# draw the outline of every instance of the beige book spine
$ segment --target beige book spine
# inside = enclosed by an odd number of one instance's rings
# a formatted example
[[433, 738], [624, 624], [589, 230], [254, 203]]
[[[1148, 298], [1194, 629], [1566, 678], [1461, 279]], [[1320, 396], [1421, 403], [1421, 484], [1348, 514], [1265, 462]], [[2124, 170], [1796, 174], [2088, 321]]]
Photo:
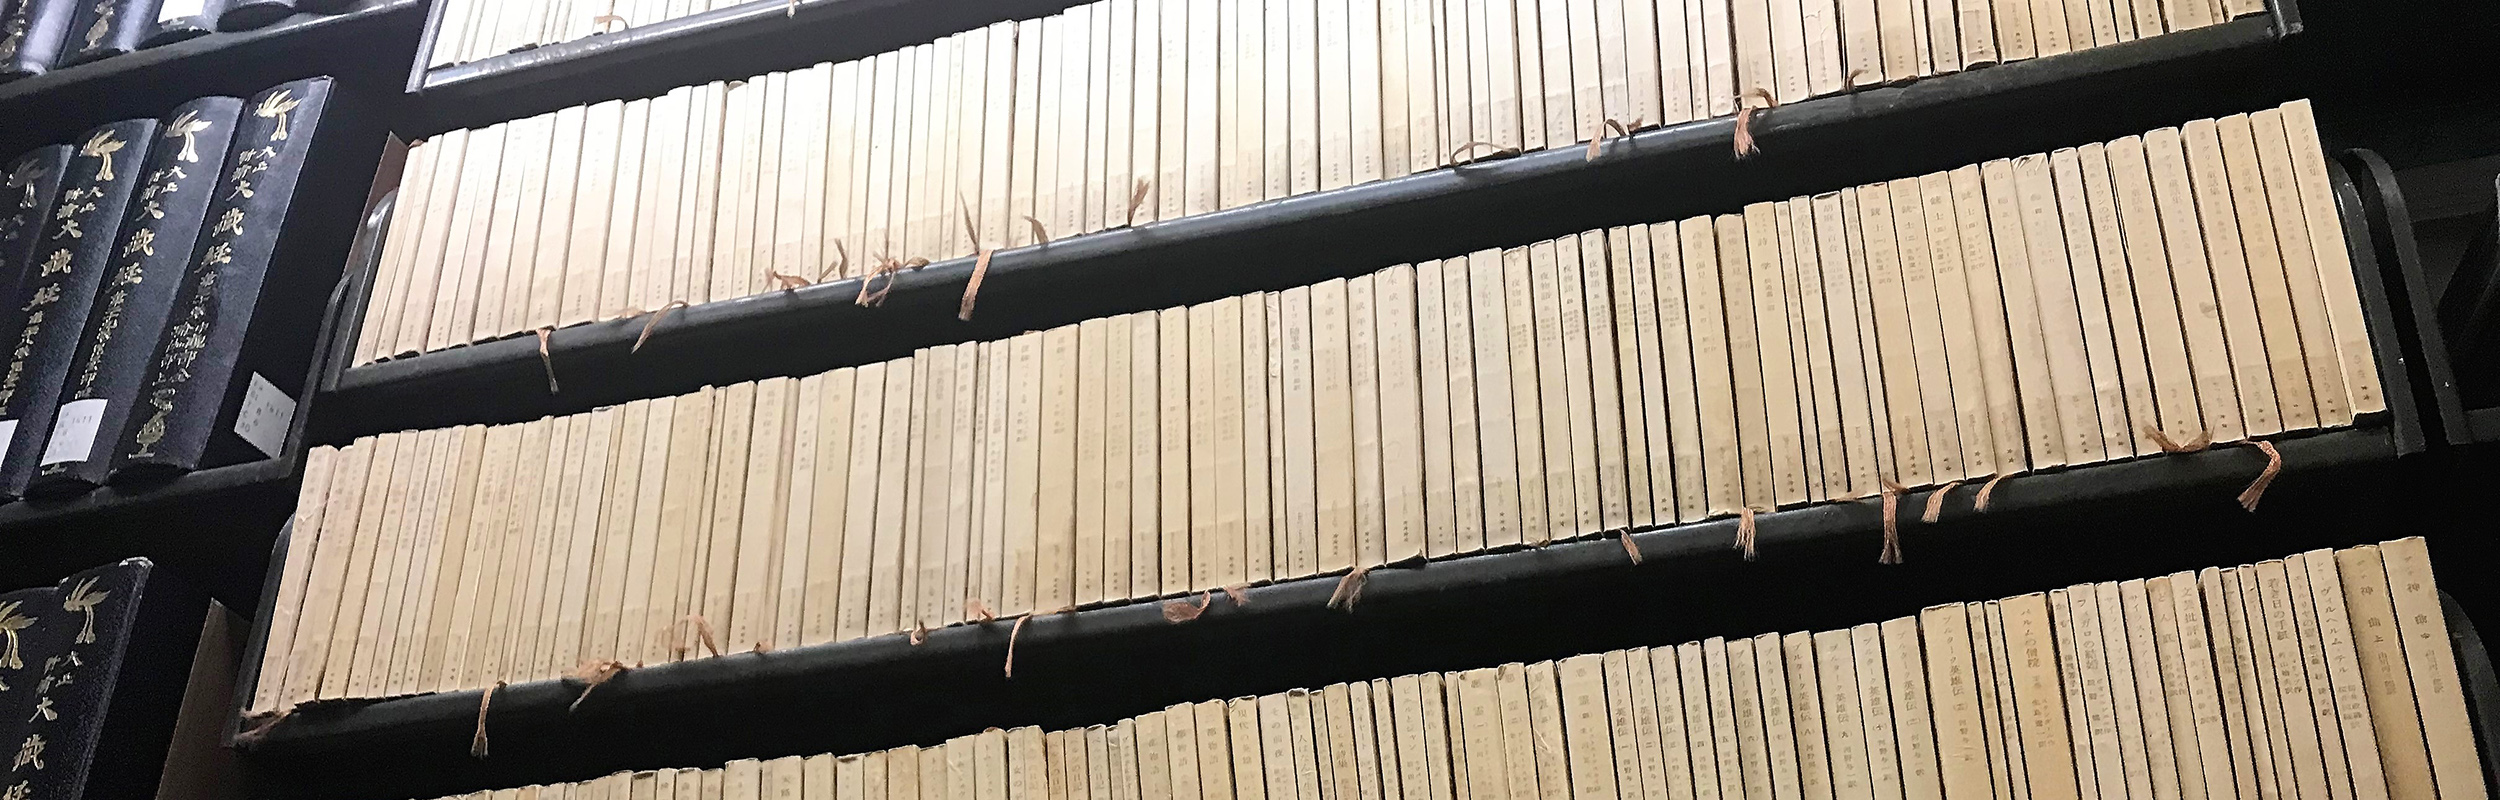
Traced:
[[2426, 542], [2418, 536], [2387, 542], [2379, 547], [2386, 567], [2388, 587], [2427, 742], [2431, 765], [2440, 796], [2471, 797], [2485, 792], [2482, 775], [2475, 758], [2475, 739], [2465, 712], [2466, 703], [2433, 574]]
[[1611, 800], [1622, 795], [1618, 788], [1616, 766], [1620, 757], [1610, 725], [1610, 687], [1604, 669], [1604, 656], [1591, 654], [1572, 657], [1558, 662], [1554, 670], [1559, 683], [1559, 692], [1572, 797], [1578, 800]]
[[[1434, 518], [1428, 514], [1426, 472], [1431, 456], [1427, 447], [1417, 342], [1418, 324], [1417, 274], [1413, 266], [1397, 265], [1376, 274], [1373, 324], [1380, 403], [1381, 477], [1386, 546], [1383, 563], [1402, 562], [1425, 556]], [[1254, 493], [1259, 503], [1266, 501], [1263, 489]], [[1257, 543], [1264, 534], [1245, 537]]]
[[2280, 602], [2287, 607], [2297, 633], [2298, 650], [2293, 659], [2306, 685], [2307, 708], [2286, 705], [2286, 716], [2305, 715], [2308, 723], [2316, 729], [2329, 796], [2341, 800], [2354, 797], [2354, 770], [2350, 767], [2343, 730], [2337, 716], [2329, 665], [2315, 604], [2310, 563], [2306, 557], [2297, 555], [2283, 559], [2286, 576], [2285, 597]]
[[1341, 279], [1316, 284], [1311, 290], [1313, 421], [1317, 514], [1317, 571], [1323, 573], [1353, 568], [1362, 551], [1356, 504], [1358, 459], [1353, 441], [1355, 431], [1354, 390], [1351, 374], [1349, 284]]
[[[1718, 237], [1718, 271], [1723, 308], [1728, 321], [1728, 361], [1730, 365], [1730, 388], [1735, 396], [1735, 430], [1771, 430], [1763, 356], [1764, 328], [1754, 324], [1758, 317], [1770, 317], [1767, 297], [1756, 297], [1753, 288], [1753, 259], [1744, 218], [1739, 215], [1721, 215], [1713, 220], [1713, 231]], [[1779, 504], [1781, 467], [1772, 467], [1776, 456], [1785, 461], [1785, 452], [1773, 451], [1773, 435], [1739, 435], [1738, 440], [1738, 467], [1745, 505], [1762, 511]]]
[[1990, 743], [1985, 737], [1968, 613], [1962, 604], [1924, 608], [1916, 619], [1915, 631], [1924, 645], [1924, 655], [1909, 665], [1913, 670], [1923, 666], [1933, 702], [1931, 716], [1935, 738], [1934, 751], [1938, 759], [1938, 788], [1944, 800], [1961, 800], [1993, 796], [1989, 766]]
[[1884, 477], [1910, 487], [1930, 484], [1933, 474], [1919, 384], [1919, 358], [1910, 327], [1911, 310], [1903, 275], [1897, 221], [1889, 187], [1878, 183], [1854, 192], [1860, 209], [1859, 221], [1864, 232], [1864, 266], [1874, 314], [1872, 343], [1881, 360], [1871, 360], [1882, 371], [1880, 391], [1889, 414], [1890, 474]]
[[2336, 725], [2341, 729], [2346, 750], [2355, 756], [2347, 760], [2353, 775], [2354, 796], [2367, 800], [2383, 800], [2391, 795], [2386, 762], [2380, 757], [2382, 733], [2374, 726], [2357, 629], [2347, 598], [2347, 588], [2337, 553], [2315, 549], [2298, 557], [2306, 563], [2326, 670], [2329, 678]]
[[2062, 465], [2067, 462], [2061, 416], [2035, 288], [2033, 248], [2028, 243], [2022, 194], [2013, 160], [1998, 160], [1984, 163], [1981, 174], [1996, 251], [1996, 263], [2011, 340], [2016, 394], [2021, 404], [2023, 429], [2028, 436], [2029, 465], [2035, 469]]
[[2299, 343], [2316, 406], [2318, 424], [2327, 428], [2349, 424], [2353, 417], [2352, 395], [2337, 352], [2338, 347], [2320, 272], [2326, 260], [2318, 256], [2321, 247], [2340, 247], [2340, 239], [2314, 243], [2303, 211], [2297, 166], [2286, 134], [2282, 109], [2268, 109], [2249, 114], [2268, 223], [2280, 240], [2279, 252], [2285, 269], [2286, 287], [2300, 334]]
[[2254, 301], [2252, 306], [2262, 338], [2262, 356], [2272, 376], [2280, 426], [2287, 431], [2317, 427], [2319, 411], [2308, 368], [2284, 261], [2283, 246], [2278, 240], [2250, 116], [2235, 113], [2215, 120], [2229, 199], [2226, 209], [2234, 212], [2239, 233], [2238, 240]]
[[1352, 435], [1349, 440], [1352, 450], [1354, 563], [1365, 566], [1384, 563], [1388, 528], [1383, 515], [1379, 347], [1375, 326], [1376, 273], [1357, 276], [1347, 281], [1347, 351]]
[[1919, 353], [1916, 376], [1925, 428], [1931, 479], [1939, 482], [1968, 477], [1958, 434], [1947, 341], [1942, 330], [1933, 248], [1950, 245], [1950, 239], [1934, 240], [1924, 205], [1924, 189], [1921, 180], [1903, 179], [1889, 183], [1903, 295], [1910, 312], [1908, 330], [1913, 351]]
[[1748, 797], [1747, 773], [1740, 751], [1741, 736], [1736, 709], [1736, 696], [1732, 680], [1731, 653], [1723, 639], [1713, 637], [1700, 643], [1699, 671], [1707, 687], [1709, 702], [1701, 707], [1708, 714], [1713, 764], [1719, 795], [1727, 798]]
[[1871, 800], [1875, 795], [1868, 757], [1868, 747], [1856, 672], [1856, 659], [1850, 631], [1836, 630], [1813, 633], [1825, 729], [1829, 742], [1833, 795], [1840, 800]]
[[2385, 410], [2376, 357], [2361, 313], [2354, 270], [2328, 178], [2327, 169], [2310, 102], [2304, 99], [2285, 104], [2281, 109], [2307, 233], [2318, 264], [2328, 318], [2344, 374], [2344, 380], [2354, 414], [2370, 414]]
[[1284, 440], [1283, 457], [1287, 540], [1292, 547], [1279, 574], [1297, 577], [1319, 574], [1319, 518], [1316, 499], [1318, 478], [1316, 452], [1312, 368], [1313, 354], [1311, 293], [1309, 287], [1295, 287], [1281, 293]]
[[1999, 601], [2004, 613], [2007, 641], [2012, 650], [2014, 695], [2019, 708], [2016, 715], [2020, 728], [2026, 774], [2031, 796], [2045, 800], [2072, 800], [2079, 797], [2072, 743], [2058, 675], [2057, 652], [2046, 596], [2035, 592]]
[[1448, 334], [1449, 322], [1444, 286], [1447, 261], [1424, 261], [1415, 265], [1415, 338], [1421, 429], [1424, 531], [1424, 556], [1435, 559], [1455, 554], [1459, 548], [1458, 459], [1474, 457], [1458, 450], [1456, 428], [1463, 419], [1472, 418], [1472, 403], [1453, 395], [1447, 376], [1455, 374], [1453, 343], [1463, 350], [1466, 342], [1453, 340]]
[[[1710, 513], [1710, 498], [1704, 464], [1711, 459], [1703, 444], [1703, 427], [1699, 423], [1701, 394], [1698, 386], [1697, 367], [1702, 361], [1702, 341], [1692, 335], [1690, 323], [1696, 300], [1687, 294], [1689, 273], [1685, 266], [1681, 222], [1656, 223], [1634, 235], [1649, 244], [1648, 274], [1653, 291], [1636, 297], [1637, 310], [1647, 310], [1655, 321], [1653, 332], [1643, 333], [1644, 342], [1657, 339], [1659, 381], [1666, 426], [1652, 441], [1653, 464], [1658, 441], [1666, 445], [1672, 470], [1667, 484], [1657, 482], [1658, 472], [1653, 472], [1653, 502], [1662, 521], [1696, 521]], [[1650, 361], [1644, 356], [1644, 370]]]
[[[1691, 337], [1699, 419], [1738, 420], [1738, 405], [1729, 338], [1724, 332], [1738, 329], [1729, 322], [1720, 277], [1721, 254], [1711, 218], [1698, 216], [1679, 223], [1687, 329]], [[1702, 426], [1700, 442], [1704, 461], [1706, 516], [1732, 514], [1745, 503], [1742, 448], [1734, 427], [1723, 425]]]
[[1130, 597], [1144, 597], [1159, 594], [1161, 578], [1161, 490], [1160, 448], [1162, 422], [1157, 416], [1160, 406], [1160, 319], [1156, 313], [1142, 312], [1131, 316], [1131, 434]]

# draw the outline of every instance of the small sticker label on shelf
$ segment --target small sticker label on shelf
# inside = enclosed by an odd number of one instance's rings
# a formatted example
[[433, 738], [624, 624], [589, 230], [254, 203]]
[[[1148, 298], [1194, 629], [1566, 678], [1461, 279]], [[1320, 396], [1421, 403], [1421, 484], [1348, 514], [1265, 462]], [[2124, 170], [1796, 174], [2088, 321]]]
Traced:
[[275, 457], [279, 455], [294, 416], [295, 400], [254, 372], [250, 380], [235, 421], [234, 432], [268, 456]]
[[54, 427], [39, 463], [46, 466], [58, 463], [87, 460], [98, 437], [98, 428], [110, 402], [104, 398], [91, 398], [63, 404], [58, 411]]
[[158, 11], [157, 21], [161, 23], [180, 18], [202, 15], [205, 0], [164, 0]]

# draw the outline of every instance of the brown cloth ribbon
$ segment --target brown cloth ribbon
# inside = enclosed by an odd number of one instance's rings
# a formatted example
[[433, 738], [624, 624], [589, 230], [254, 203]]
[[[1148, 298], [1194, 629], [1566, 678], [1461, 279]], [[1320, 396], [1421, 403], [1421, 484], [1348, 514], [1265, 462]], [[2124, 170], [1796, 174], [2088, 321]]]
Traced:
[[1168, 601], [1162, 605], [1162, 613], [1167, 622], [1177, 624], [1193, 621], [1201, 616], [1212, 604], [1213, 592], [1204, 592], [1195, 604], [1184, 599]]
[[1644, 123], [1637, 117], [1628, 124], [1609, 118], [1602, 121], [1598, 130], [1593, 132], [1583, 163], [1592, 162], [1599, 156], [1602, 144], [1608, 138], [1605, 134], [1608, 129], [1613, 130], [1619, 137], [1630, 138], [1631, 130], [1638, 128]]
[[1758, 523], [1755, 509], [1749, 505], [1738, 509], [1739, 517], [1734, 547], [1741, 551], [1743, 558], [1748, 561], [1754, 561], [1758, 555]]
[[486, 727], [487, 717], [493, 695], [507, 684], [503, 681], [499, 680], [482, 692], [470, 752], [473, 758], [482, 759], [487, 758], [489, 751], [489, 743]]
[[[1505, 147], [1490, 142], [1478, 140], [1463, 144], [1450, 154], [1449, 161], [1454, 165], [1464, 163], [1472, 163], [1486, 159], [1519, 155], [1521, 151], [1517, 148]], [[1489, 148], [1493, 151], [1482, 158], [1472, 158], [1461, 162], [1461, 156], [1482, 148]]]
[[568, 713], [576, 711], [583, 701], [597, 688], [617, 676], [627, 671], [628, 667], [619, 661], [611, 660], [598, 660], [584, 663], [568, 676], [583, 681], [585, 685], [584, 689], [568, 707]]
[[[1755, 115], [1778, 105], [1775, 99], [1766, 89], [1757, 87], [1746, 90], [1738, 99], [1740, 107], [1736, 115], [1733, 137], [1734, 157], [1740, 160], [1759, 153], [1759, 148], [1752, 130]], [[1764, 104], [1759, 107], [1744, 104], [1745, 99], [1759, 97]]]
[[1960, 485], [1961, 481], [1957, 480], [1948, 482], [1932, 491], [1925, 504], [1921, 519], [1922, 523], [1933, 524], [1938, 522], [1943, 504], [1950, 490]]
[[1985, 512], [1991, 501], [1993, 493], [2001, 482], [2011, 475], [2009, 473], [1999, 473], [1986, 482], [1974, 498], [1973, 511]]
[[548, 383], [550, 394], [560, 393], [560, 389], [552, 362], [550, 346], [551, 336], [555, 329], [551, 326], [546, 326], [533, 331], [538, 341], [538, 352], [541, 356]]
[[1338, 583], [1327, 603], [1327, 608], [1338, 609], [1351, 613], [1365, 585], [1370, 567], [1366, 566], [1358, 566], [1349, 571]]
[[2164, 453], [2191, 453], [2207, 449], [2212, 443], [2210, 431], [2200, 431], [2197, 437], [2184, 444], [2177, 443], [2170, 439], [2158, 427], [2146, 425], [2144, 431]]
[[1884, 489], [1882, 496], [1883, 545], [1878, 560], [1880, 564], [1893, 565], [1902, 563], [1902, 557], [1897, 519], [1899, 498], [1909, 490], [1888, 478], [1881, 478]]
[[2268, 465], [2237, 498], [2241, 506], [2249, 512], [2254, 512], [2269, 486], [2281, 472], [2283, 460], [2278, 450], [2272, 443], [2260, 440], [2249, 442], [2268, 456]]
[[683, 300], [673, 300], [652, 314], [631, 349], [628, 353], [637, 353], [651, 337], [656, 328], [669, 314], [678, 309], [689, 307], [689, 303]]

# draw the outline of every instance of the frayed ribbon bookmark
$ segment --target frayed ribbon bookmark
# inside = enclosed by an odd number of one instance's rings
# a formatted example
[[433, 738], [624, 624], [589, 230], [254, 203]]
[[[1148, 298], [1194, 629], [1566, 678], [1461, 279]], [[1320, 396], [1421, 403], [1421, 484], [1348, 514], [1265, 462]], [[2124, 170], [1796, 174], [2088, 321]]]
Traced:
[[[1519, 155], [1521, 151], [1517, 148], [1505, 147], [1486, 141], [1471, 141], [1460, 146], [1451, 153], [1448, 159], [1451, 164], [1474, 163], [1482, 160]], [[1462, 162], [1461, 157], [1479, 149], [1489, 148], [1491, 152], [1480, 158], [1468, 158]]]
[[1201, 597], [1194, 604], [1184, 599], [1168, 601], [1162, 605], [1162, 613], [1167, 622], [1177, 624], [1193, 621], [1201, 616], [1212, 604], [1213, 592], [1202, 592]]
[[471, 757], [484, 760], [489, 754], [489, 742], [486, 727], [487, 717], [493, 695], [507, 685], [504, 681], [498, 680], [491, 686], [485, 689], [482, 693], [470, 750]]
[[1602, 145], [1608, 138], [1605, 134], [1610, 128], [1618, 137], [1629, 138], [1632, 130], [1640, 127], [1644, 123], [1637, 117], [1627, 125], [1610, 118], [1602, 121], [1598, 130], [1593, 132], [1583, 163], [1593, 162], [1600, 154]]
[[534, 331], [538, 344], [538, 350], [547, 377], [550, 395], [561, 392], [552, 362], [550, 343], [554, 327], [548, 326], [539, 328]]
[[675, 310], [689, 307], [689, 303], [683, 300], [673, 300], [652, 314], [629, 352], [636, 353], [646, 344], [659, 324], [671, 313]]
[[2239, 503], [2246, 511], [2254, 512], [2269, 486], [2281, 472], [2283, 460], [2278, 450], [2272, 443], [2260, 440], [2249, 442], [2268, 456], [2268, 465], [2237, 498]]
[[585, 662], [568, 676], [583, 681], [585, 685], [584, 689], [568, 707], [568, 713], [576, 712], [582, 703], [598, 687], [627, 671], [628, 667], [619, 661], [611, 660]]
[[2212, 442], [2210, 431], [2200, 431], [2196, 437], [2185, 444], [2179, 444], [2170, 439], [2157, 427], [2146, 425], [2144, 431], [2164, 453], [2192, 453], [2207, 449]]
[[1327, 603], [1328, 608], [1341, 610], [1351, 613], [1367, 581], [1368, 572], [1372, 569], [1367, 566], [1358, 566], [1349, 571], [1338, 583]]
[[[1756, 87], [1747, 90], [1738, 98], [1739, 106], [1734, 125], [1733, 144], [1735, 158], [1741, 160], [1760, 152], [1752, 127], [1758, 114], [1777, 106], [1776, 99], [1765, 89]], [[1748, 105], [1745, 100], [1759, 97], [1762, 106]]]
[[1989, 508], [1993, 493], [2001, 482], [2010, 477], [2010, 473], [1999, 473], [1986, 482], [1975, 496], [1973, 504], [1973, 511], [1984, 512]]
[[1899, 498], [1909, 490], [1888, 478], [1881, 478], [1883, 486], [1881, 510], [1883, 533], [1882, 548], [1878, 560], [1879, 564], [1894, 565], [1902, 563], [1902, 556], [1898, 523]]
[[1932, 491], [1924, 507], [1921, 517], [1922, 522], [1928, 524], [1936, 524], [1939, 520], [1943, 504], [1950, 490], [1960, 485], [1961, 481], [1956, 480], [1945, 483]]
[[1755, 509], [1749, 505], [1738, 509], [1739, 517], [1734, 547], [1740, 550], [1745, 561], [1754, 561], [1758, 556], [1758, 523]]

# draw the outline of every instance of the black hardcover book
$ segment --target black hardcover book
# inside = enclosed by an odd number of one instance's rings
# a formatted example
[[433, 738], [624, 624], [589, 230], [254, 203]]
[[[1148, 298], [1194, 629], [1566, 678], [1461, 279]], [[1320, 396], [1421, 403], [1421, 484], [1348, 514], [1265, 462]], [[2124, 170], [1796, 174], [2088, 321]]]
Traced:
[[268, 25], [293, 14], [299, 10], [297, 0], [230, 0], [219, 17], [217, 28], [221, 31], [237, 31], [254, 29]]
[[154, 25], [159, 0], [78, 0], [79, 6], [71, 28], [69, 54], [60, 62], [64, 67], [136, 51]]
[[0, 496], [21, 497], [49, 432], [60, 391], [117, 241], [116, 230], [144, 177], [143, 166], [159, 125], [153, 119], [137, 119], [108, 124], [84, 135], [72, 160], [53, 217], [42, 227], [35, 258], [9, 305], [0, 310], [0, 345], [7, 346], [7, 366], [0, 373], [0, 440], [7, 441], [6, 457], [0, 459]]
[[168, 326], [157, 342], [140, 399], [115, 446], [115, 481], [149, 480], [204, 467], [276, 456], [282, 452], [311, 359], [311, 334], [340, 267], [352, 225], [334, 224], [339, 209], [355, 214], [361, 193], [335, 175], [308, 174], [306, 162], [334, 165], [352, 159], [369, 173], [379, 140], [333, 108], [333, 80], [323, 77], [290, 82], [263, 92], [248, 102], [208, 217], [214, 224], [200, 237], [176, 295]]
[[22, 735], [0, 743], [0, 750], [10, 753], [7, 775], [0, 777], [0, 795], [30, 798], [152, 798], [181, 701], [207, 603], [206, 595], [158, 570], [146, 559], [132, 559], [76, 574], [58, 584], [35, 626], [44, 632], [21, 644], [32, 690], [25, 713], [11, 717], [25, 721]]
[[0, 742], [13, 747], [25, 738], [28, 717], [32, 712], [36, 685], [40, 678], [40, 658], [30, 656], [55, 649], [50, 643], [39, 641], [40, 637], [57, 632], [60, 626], [43, 624], [48, 615], [57, 615], [59, 606], [53, 587], [37, 587], [0, 593]]
[[47, 145], [26, 153], [9, 163], [6, 172], [6, 195], [0, 195], [6, 215], [0, 218], [0, 298], [12, 297], [36, 250], [43, 224], [51, 218], [73, 148], [67, 145]]
[[76, 349], [28, 495], [74, 494], [105, 483], [111, 467], [111, 433], [120, 431], [135, 402], [156, 342], [162, 334], [193, 246], [205, 230], [242, 224], [239, 210], [215, 221], [205, 218], [245, 102], [232, 97], [206, 97], [182, 105], [159, 126], [158, 140], [147, 156], [142, 184], [120, 227], [121, 244], [112, 251], [101, 291]]
[[62, 53], [78, 0], [20, 0], [9, 10], [6, 20], [0, 20], [0, 81], [41, 74], [55, 67]]
[[156, 47], [183, 41], [217, 31], [217, 19], [223, 12], [227, 4], [224, 0], [161, 0], [152, 29], [142, 42], [142, 47]]

